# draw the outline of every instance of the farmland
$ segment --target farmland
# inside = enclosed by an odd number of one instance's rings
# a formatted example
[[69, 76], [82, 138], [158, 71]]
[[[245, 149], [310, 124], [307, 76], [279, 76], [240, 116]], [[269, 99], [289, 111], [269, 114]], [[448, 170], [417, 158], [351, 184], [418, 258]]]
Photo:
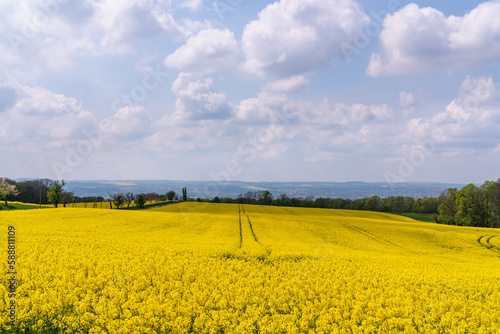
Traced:
[[[183, 203], [144, 211], [109, 210], [72, 208], [0, 212], [1, 243], [7, 245], [7, 226], [15, 226], [17, 233], [17, 321], [13, 331], [20, 333], [390, 333], [495, 333], [500, 325], [500, 232], [494, 229], [448, 226], [419, 222], [403, 216], [363, 211], [312, 209], [228, 204]], [[0, 286], [1, 332], [11, 330], [7, 320], [8, 290], [5, 278]], [[7, 261], [1, 260], [2, 271], [7, 272]]]

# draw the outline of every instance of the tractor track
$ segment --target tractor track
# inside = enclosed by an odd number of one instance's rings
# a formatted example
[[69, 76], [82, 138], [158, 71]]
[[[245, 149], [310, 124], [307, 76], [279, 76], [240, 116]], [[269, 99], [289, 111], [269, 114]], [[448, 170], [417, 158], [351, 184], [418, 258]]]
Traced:
[[289, 209], [285, 209], [287, 212], [293, 215], [299, 216], [299, 214], [295, 212], [294, 211]]
[[241, 207], [239, 207], [239, 234], [240, 238], [239, 243], [239, 248], [243, 247], [242, 246], [243, 237], [242, 234], [242, 230], [241, 213]]
[[251, 232], [255, 241], [260, 244], [260, 243], [257, 238], [252, 225], [250, 219], [248, 215], [246, 215], [249, 225]]
[[242, 216], [245, 215], [254, 241], [260, 245], [262, 245], [259, 241], [257, 237], [250, 219], [248, 213], [247, 215], [243, 204], [240, 204], [239, 209], [239, 218], [240, 238], [240, 248], [242, 247], [243, 241], [243, 235]]
[[357, 232], [362, 234], [380, 243], [381, 243], [392, 246], [407, 250], [401, 246], [397, 244], [383, 238], [365, 230], [356, 226], [339, 221], [335, 221], [350, 229]]
[[487, 249], [495, 252], [500, 253], [500, 249], [496, 246], [490, 243], [490, 240], [495, 237], [497, 237], [498, 236], [493, 236], [483, 235], [477, 239], [477, 243], [481, 246]]

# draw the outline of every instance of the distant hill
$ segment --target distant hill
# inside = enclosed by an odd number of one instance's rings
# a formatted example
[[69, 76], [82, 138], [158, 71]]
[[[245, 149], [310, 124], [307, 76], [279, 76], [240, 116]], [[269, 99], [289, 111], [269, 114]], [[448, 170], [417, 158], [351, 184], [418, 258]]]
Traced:
[[397, 196], [408, 196], [416, 198], [439, 196], [442, 191], [449, 188], [461, 188], [465, 184], [433, 183], [402, 183], [392, 184], [381, 182], [271, 182], [252, 182], [234, 181], [226, 182], [204, 181], [149, 180], [100, 180], [82, 181], [66, 181], [65, 190], [74, 191], [76, 196], [99, 196], [108, 197], [108, 193], [127, 192], [139, 193], [152, 192], [164, 194], [172, 189], [180, 195], [182, 187], [187, 187], [188, 197], [212, 198], [216, 196], [236, 198], [240, 194], [262, 190], [268, 190], [276, 197], [282, 194], [286, 194], [290, 197], [304, 197], [308, 196], [353, 199], [368, 197], [375, 195], [382, 197]]

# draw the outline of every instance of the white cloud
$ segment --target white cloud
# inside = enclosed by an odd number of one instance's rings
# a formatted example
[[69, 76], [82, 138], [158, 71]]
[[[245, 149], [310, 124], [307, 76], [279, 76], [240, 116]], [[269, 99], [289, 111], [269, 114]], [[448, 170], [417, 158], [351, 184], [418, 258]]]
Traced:
[[215, 71], [219, 69], [227, 68], [235, 65], [238, 52], [238, 46], [233, 34], [228, 30], [207, 29], [199, 32], [196, 36], [190, 37], [185, 44], [170, 55], [164, 61], [165, 67], [174, 67], [184, 71], [203, 73], [207, 73]]
[[416, 92], [403, 92], [405, 91], [400, 92], [399, 97], [399, 105], [404, 108], [404, 115], [407, 116], [414, 112], [416, 109], [416, 107], [423, 103], [423, 95], [421, 91], [420, 90]]
[[399, 102], [401, 106], [405, 108], [409, 107], [413, 107], [416, 101], [415, 102], [415, 97], [413, 93], [411, 92], [400, 92], [399, 96], [400, 98]]
[[134, 43], [139, 39], [146, 39], [162, 34], [168, 35], [174, 38], [186, 38], [190, 33], [189, 29], [176, 22], [172, 15], [169, 1], [139, 0], [116, 1], [112, 0], [77, 1], [37, 1], [22, 0], [5, 5], [0, 14], [0, 34], [5, 37], [0, 42], [0, 65], [8, 70], [9, 74], [27, 81], [38, 77], [49, 70], [60, 71], [76, 65], [80, 57], [90, 57], [108, 54], [120, 54], [134, 52]]
[[180, 0], [179, 6], [181, 7], [188, 8], [192, 10], [199, 10], [203, 3], [203, 0]]
[[107, 119], [109, 125], [106, 128], [106, 134], [121, 140], [128, 139], [128, 140], [141, 138], [150, 133], [151, 127], [151, 119], [149, 115], [143, 107], [134, 107], [128, 106], [119, 110], [112, 116]]
[[0, 134], [2, 135], [4, 144], [15, 145], [21, 145], [25, 144], [35, 151], [37, 147], [50, 145], [62, 141], [76, 139], [83, 137], [82, 130], [92, 127], [95, 122], [93, 115], [89, 112], [84, 110], [81, 105], [76, 99], [67, 97], [61, 94], [56, 94], [43, 88], [24, 86], [12, 80], [0, 84], [0, 92], [10, 95], [11, 99], [1, 104], [0, 114], [2, 118]]
[[357, 2], [352, 0], [337, 0], [333, 1], [315, 0], [281, 0], [269, 5], [259, 13], [259, 20], [252, 21], [245, 27], [242, 39], [242, 47], [247, 59], [243, 66], [244, 70], [261, 75], [272, 75], [280, 77], [288, 77], [307, 73], [328, 68], [331, 62], [344, 56], [339, 46], [342, 43], [351, 43], [355, 37], [369, 21], [367, 17]]
[[500, 91], [494, 86], [492, 78], [483, 77], [479, 78], [467, 77], [462, 83], [457, 97], [448, 104], [444, 109], [429, 119], [415, 118], [407, 121], [407, 130], [400, 142], [431, 141], [437, 146], [437, 151], [448, 156], [463, 156], [486, 151], [494, 151], [498, 144], [498, 125], [500, 121]]
[[358, 103], [352, 104], [336, 103], [332, 103], [328, 100], [326, 100], [322, 103], [311, 108], [304, 109], [301, 114], [301, 118], [304, 122], [306, 121], [313, 122], [317, 124], [332, 125], [332, 124], [345, 126], [358, 123], [362, 123], [370, 121], [376, 121], [385, 120], [393, 117], [394, 115], [392, 108], [387, 105], [367, 105]]
[[258, 94], [257, 98], [252, 98], [241, 101], [237, 109], [236, 119], [245, 122], [246, 124], [267, 123], [274, 121], [289, 122], [294, 119], [298, 119], [299, 106], [300, 102], [292, 100], [283, 94], [275, 94], [264, 91]]
[[233, 112], [233, 107], [223, 92], [215, 92], [213, 88], [213, 80], [210, 78], [205, 78], [197, 79], [193, 74], [185, 73], [180, 73], [178, 77], [172, 85], [172, 91], [177, 95], [176, 106], [176, 112], [170, 117], [172, 120], [183, 119], [205, 120], [214, 119], [225, 119], [231, 116]]
[[498, 61], [500, 54], [500, 24], [498, 18], [500, 14], [500, 2], [496, 0], [482, 3], [462, 17], [451, 16], [447, 17], [441, 12], [433, 8], [419, 8], [417, 4], [411, 3], [392, 15], [388, 15], [384, 21], [384, 28], [380, 35], [381, 53], [373, 54], [366, 73], [373, 76], [415, 73], [431, 69], [446, 69], [451, 70], [478, 65], [488, 62]]
[[272, 82], [268, 83], [262, 90], [277, 93], [287, 93], [303, 91], [307, 88], [309, 84], [309, 80], [305, 76], [301, 75], [297, 75], [286, 79], [279, 80]]
[[500, 107], [499, 100], [500, 95], [491, 78], [481, 77], [483, 78], [471, 78], [470, 76], [465, 79], [461, 85], [458, 97], [451, 102], [446, 108], [446, 111], [437, 116], [438, 121], [447, 118], [449, 118], [461, 121], [467, 121], [473, 119], [478, 122], [487, 122], [491, 120], [490, 118], [499, 113], [498, 107]]

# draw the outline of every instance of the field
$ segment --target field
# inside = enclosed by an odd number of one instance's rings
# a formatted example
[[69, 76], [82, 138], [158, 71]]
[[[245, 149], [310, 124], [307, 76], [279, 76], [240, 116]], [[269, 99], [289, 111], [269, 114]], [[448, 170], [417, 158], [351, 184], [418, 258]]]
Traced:
[[[106, 209], [116, 209], [116, 207], [113, 203], [109, 202], [87, 202], [83, 203], [68, 203], [65, 208], [85, 208]], [[166, 205], [167, 203], [168, 202], [156, 201], [146, 201], [144, 208], [157, 205]], [[134, 201], [130, 203], [130, 209], [136, 209], [140, 207], [136, 205]], [[124, 202], [126, 203], [122, 204], [121, 208], [127, 208], [127, 202]], [[59, 203], [59, 207], [63, 207], [63, 205]], [[112, 208], [111, 206], [112, 203]]]
[[[500, 230], [459, 227], [419, 222], [403, 216], [361, 211], [294, 208], [226, 204], [184, 203], [144, 211], [69, 209], [58, 209], [0, 212], [1, 244], [6, 246], [8, 225], [15, 225], [17, 245], [17, 321], [13, 333], [335, 333], [499, 333], [500, 326]], [[6, 307], [10, 301], [5, 278], [0, 288], [1, 332], [11, 331]], [[3, 247], [2, 271], [7, 272], [7, 250]]]
[[4, 202], [0, 202], [0, 211], [21, 210], [29, 210], [43, 208], [47, 208], [52, 207], [54, 206], [45, 205], [31, 204], [27, 203], [15, 202], [8, 202], [8, 206], [5, 206]]

